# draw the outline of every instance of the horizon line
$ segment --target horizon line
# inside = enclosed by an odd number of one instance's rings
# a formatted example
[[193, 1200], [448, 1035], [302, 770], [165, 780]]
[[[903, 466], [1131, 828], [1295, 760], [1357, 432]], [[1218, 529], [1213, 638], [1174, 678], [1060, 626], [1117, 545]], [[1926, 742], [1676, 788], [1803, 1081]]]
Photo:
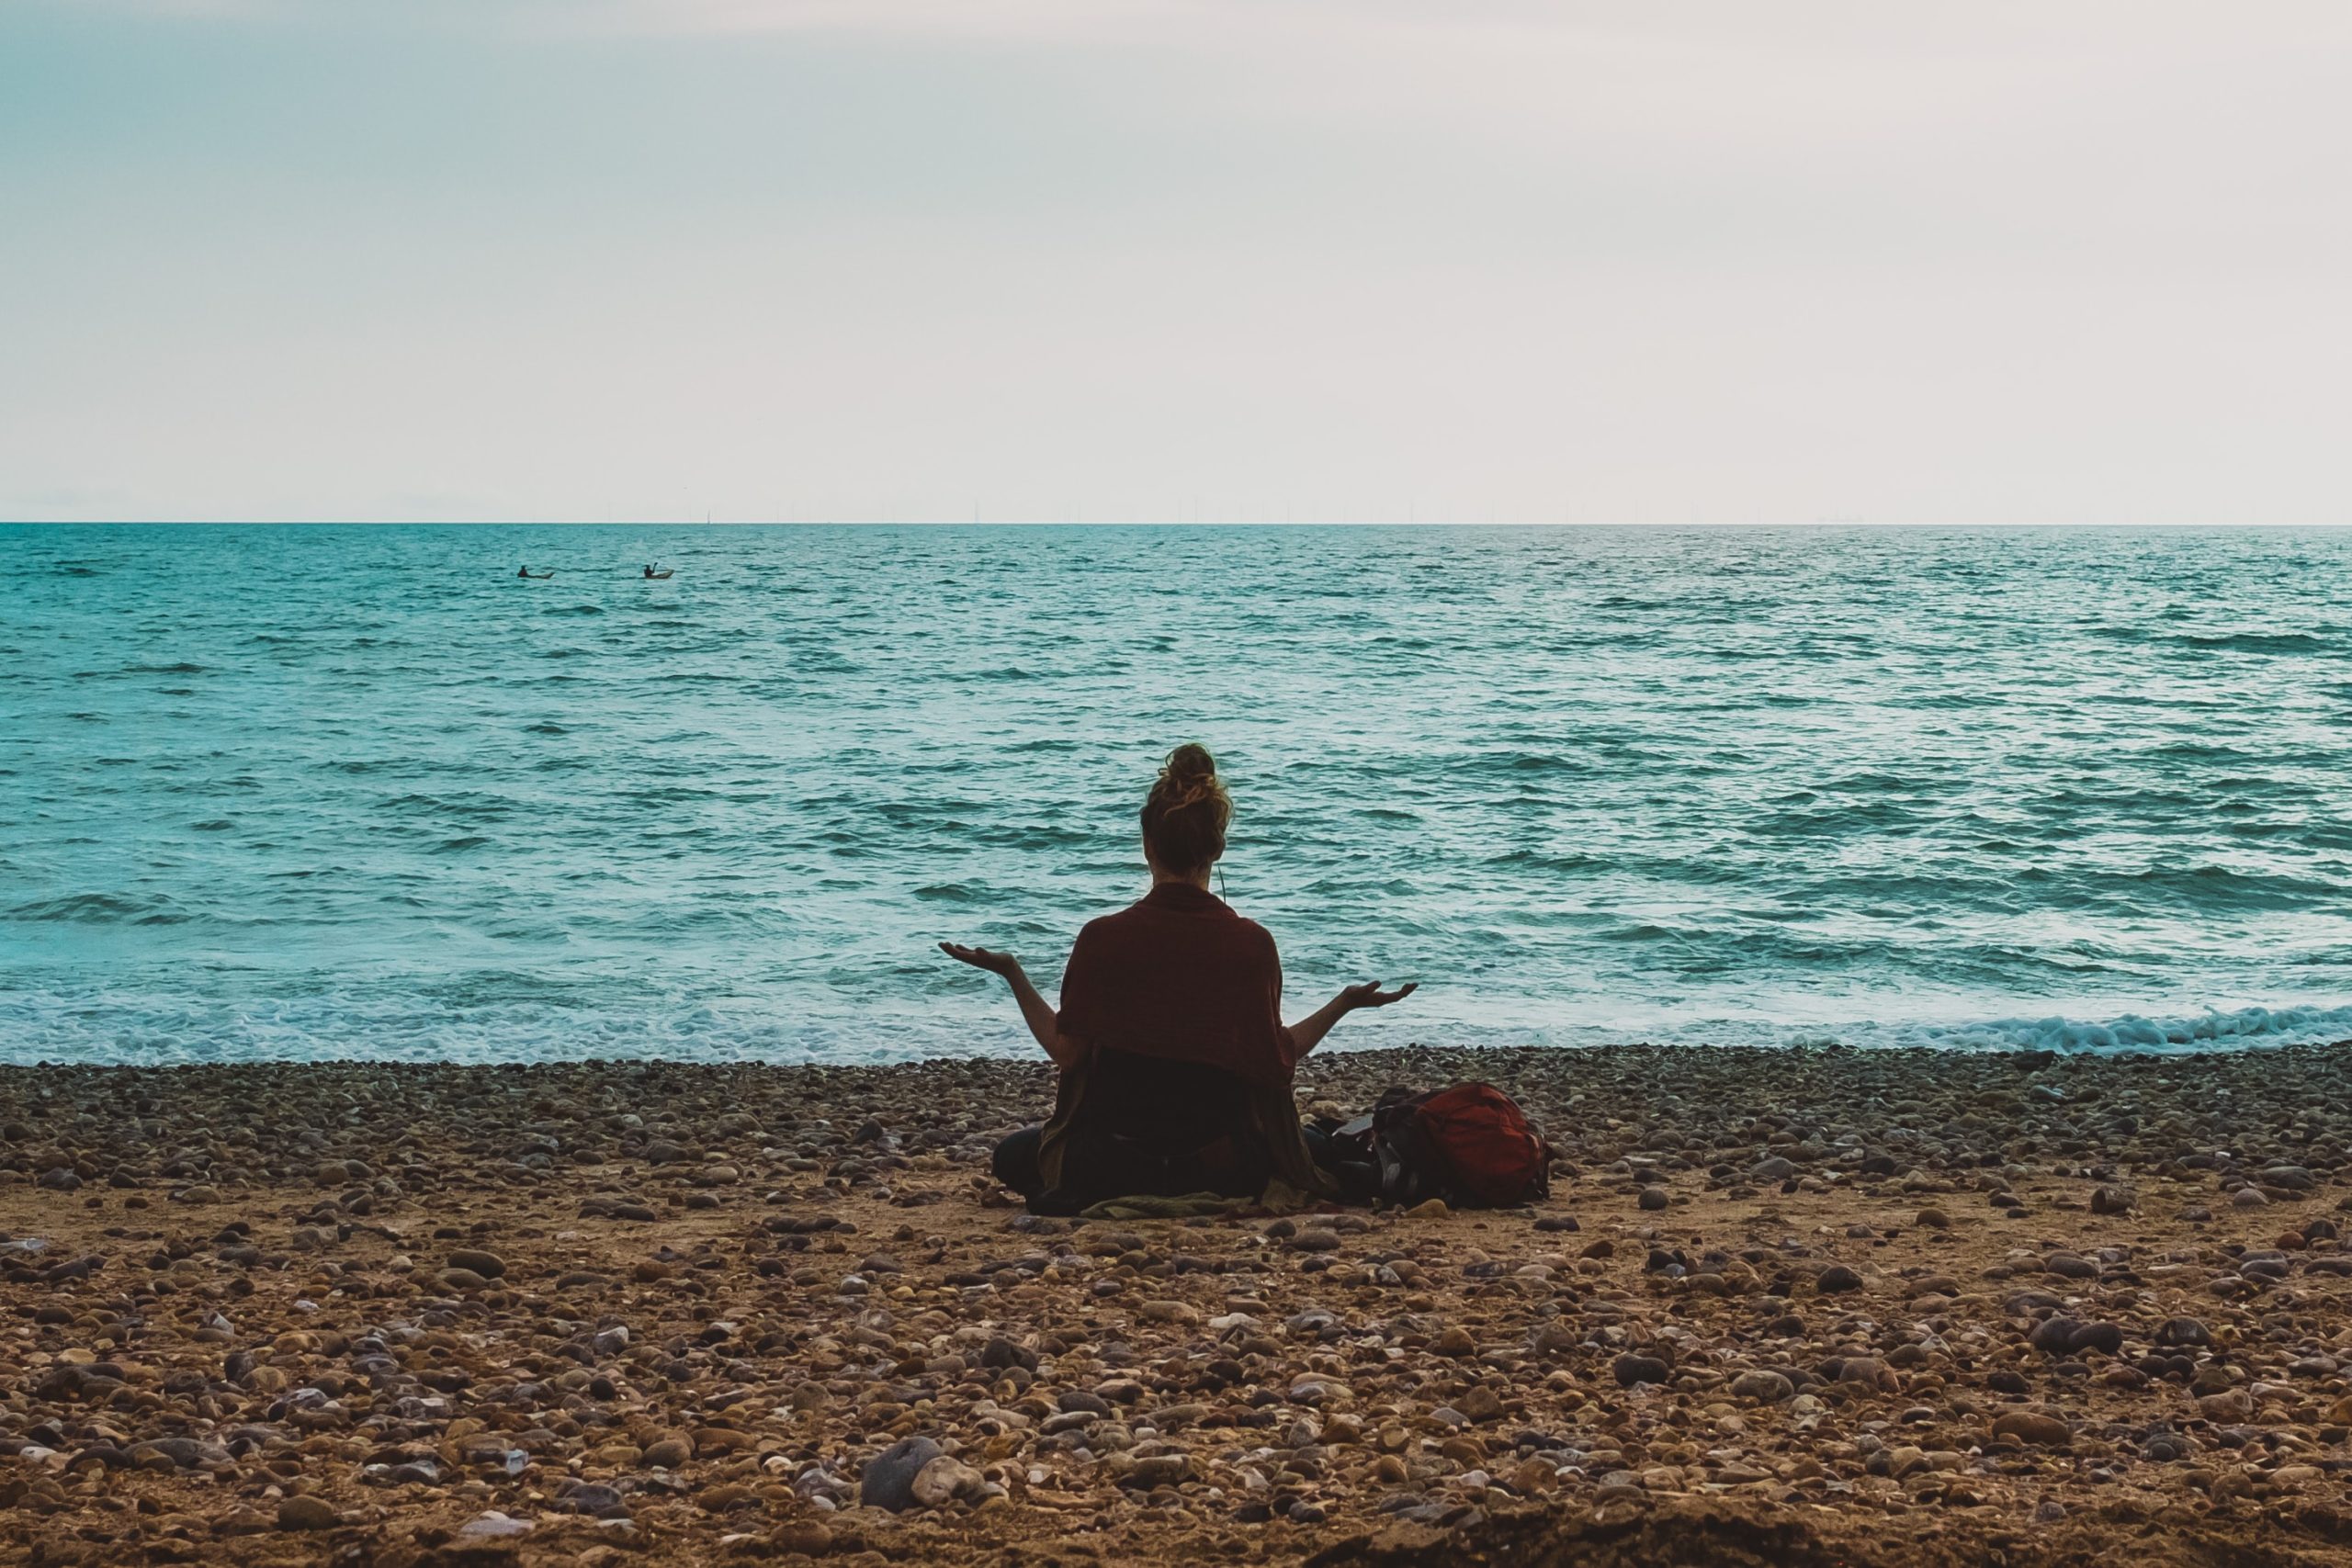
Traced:
[[1640, 529], [1871, 529], [2045, 530], [2049, 529], [2246, 530], [2332, 529], [2352, 527], [2352, 520], [2151, 522], [2120, 519], [2024, 521], [1937, 522], [1840, 518], [1744, 521], [1381, 519], [1167, 519], [1108, 520], [933, 517], [878, 519], [502, 518], [445, 519], [379, 517], [262, 518], [0, 518], [0, 527], [373, 527], [953, 528], [1108, 529], [1129, 528], [1389, 528]]

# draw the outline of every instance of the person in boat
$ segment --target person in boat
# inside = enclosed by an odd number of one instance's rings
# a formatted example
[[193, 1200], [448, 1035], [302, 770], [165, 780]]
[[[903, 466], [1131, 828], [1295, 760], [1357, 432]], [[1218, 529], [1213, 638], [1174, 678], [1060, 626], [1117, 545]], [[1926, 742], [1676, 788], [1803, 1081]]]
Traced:
[[1209, 891], [1209, 870], [1224, 853], [1232, 802], [1207, 750], [1189, 743], [1170, 752], [1141, 810], [1142, 847], [1153, 883], [1148, 895], [1126, 909], [1092, 920], [1081, 930], [1065, 968], [1059, 1010], [1046, 1004], [1012, 954], [942, 942], [946, 955], [1005, 978], [1033, 1035], [1058, 1068], [1055, 1111], [1045, 1123], [1012, 1134], [994, 1152], [994, 1175], [1041, 1213], [1074, 1213], [1100, 1201], [1131, 1194], [1258, 1196], [1275, 1179], [1311, 1196], [1340, 1192], [1320, 1133], [1300, 1125], [1291, 1088], [1296, 1064], [1349, 1012], [1401, 1001], [1417, 985], [1385, 990], [1377, 981], [1350, 987], [1295, 1024], [1282, 1021], [1282, 966], [1272, 936]]

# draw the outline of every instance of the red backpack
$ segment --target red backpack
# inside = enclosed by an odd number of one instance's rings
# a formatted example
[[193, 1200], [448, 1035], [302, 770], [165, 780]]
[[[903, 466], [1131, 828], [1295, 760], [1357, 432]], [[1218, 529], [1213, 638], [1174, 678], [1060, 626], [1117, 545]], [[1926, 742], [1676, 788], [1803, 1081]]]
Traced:
[[1372, 1113], [1338, 1131], [1364, 1138], [1379, 1176], [1379, 1198], [1385, 1204], [1409, 1204], [1438, 1196], [1455, 1207], [1511, 1207], [1547, 1197], [1551, 1149], [1515, 1101], [1490, 1084], [1473, 1082], [1416, 1094], [1395, 1089], [1384, 1094]]

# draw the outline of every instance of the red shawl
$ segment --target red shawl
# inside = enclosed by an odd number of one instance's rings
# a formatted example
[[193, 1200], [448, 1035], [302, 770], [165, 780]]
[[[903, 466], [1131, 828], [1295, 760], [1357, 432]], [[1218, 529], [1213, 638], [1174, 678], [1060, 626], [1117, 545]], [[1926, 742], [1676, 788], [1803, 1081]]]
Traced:
[[1262, 1088], [1288, 1087], [1299, 1053], [1281, 1018], [1282, 974], [1275, 942], [1263, 927], [1238, 915], [1215, 895], [1188, 884], [1160, 883], [1132, 907], [1085, 925], [1073, 948], [1063, 979], [1059, 1021], [1062, 1032], [1093, 1051], [1107, 1049], [1218, 1067]]

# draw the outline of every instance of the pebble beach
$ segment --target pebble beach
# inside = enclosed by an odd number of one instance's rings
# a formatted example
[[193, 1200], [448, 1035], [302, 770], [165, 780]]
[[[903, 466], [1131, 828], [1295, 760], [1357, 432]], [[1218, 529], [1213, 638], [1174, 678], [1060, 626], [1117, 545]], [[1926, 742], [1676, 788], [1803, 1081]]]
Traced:
[[1525, 1103], [1560, 1150], [1548, 1201], [1514, 1212], [1349, 1210], [1070, 1221], [1031, 1217], [985, 1176], [991, 1141], [1043, 1111], [1046, 1067], [955, 1060], [888, 1066], [277, 1065], [0, 1069], [0, 1561], [49, 1563], [825, 1562], [2352, 1562], [2352, 1053], [2343, 1046], [2170, 1056], [1621, 1046], [1580, 1051], [1399, 1049], [1309, 1058], [1300, 1104], [1354, 1111], [1390, 1085], [1488, 1079]]

